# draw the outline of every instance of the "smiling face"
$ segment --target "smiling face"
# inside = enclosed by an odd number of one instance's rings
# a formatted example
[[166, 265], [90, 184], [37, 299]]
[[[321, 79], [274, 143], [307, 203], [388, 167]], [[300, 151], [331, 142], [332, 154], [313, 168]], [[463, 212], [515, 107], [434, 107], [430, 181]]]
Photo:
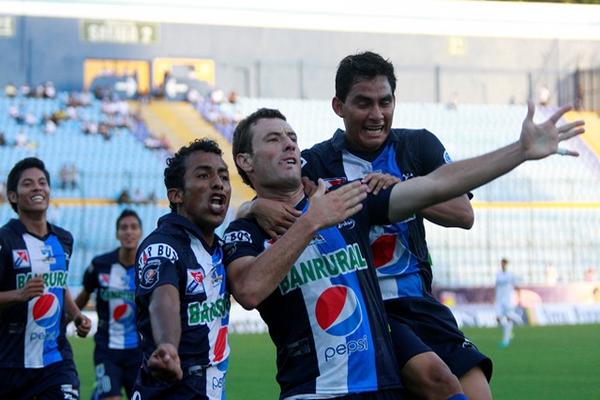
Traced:
[[169, 189], [168, 193], [170, 202], [177, 205], [177, 213], [187, 218], [200, 228], [204, 233], [208, 243], [212, 243], [213, 231], [224, 221], [229, 204], [231, 193], [231, 189], [228, 169], [221, 156], [215, 153], [198, 150], [188, 155], [185, 160], [184, 189]]
[[296, 134], [287, 122], [278, 118], [261, 118], [252, 127], [252, 155], [245, 155], [247, 173], [258, 192], [262, 188], [278, 190], [296, 190], [301, 184], [301, 175], [300, 156]]
[[48, 181], [43, 171], [34, 167], [23, 170], [20, 176], [17, 184], [16, 191], [8, 191], [8, 197], [10, 202], [17, 205], [18, 214], [27, 213], [45, 213], [48, 209], [50, 197], [50, 189]]
[[130, 215], [122, 218], [119, 223], [117, 231], [117, 238], [121, 245], [121, 247], [127, 250], [135, 250], [139, 243], [140, 239], [142, 235], [142, 230], [140, 224], [138, 220], [135, 216]]
[[337, 115], [343, 118], [346, 131], [346, 138], [351, 149], [361, 151], [377, 151], [388, 137], [392, 124], [395, 105], [395, 99], [388, 78], [383, 75], [378, 75], [373, 78], [359, 78], [352, 86], [344, 102], [335, 96], [332, 102], [333, 108]]

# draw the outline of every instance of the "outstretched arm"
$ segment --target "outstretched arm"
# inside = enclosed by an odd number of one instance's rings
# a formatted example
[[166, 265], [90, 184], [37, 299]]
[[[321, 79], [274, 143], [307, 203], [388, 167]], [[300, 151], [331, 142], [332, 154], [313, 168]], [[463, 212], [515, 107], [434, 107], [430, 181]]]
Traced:
[[463, 194], [480, 186], [510, 171], [525, 161], [539, 159], [555, 154], [578, 156], [576, 152], [557, 147], [560, 142], [571, 138], [584, 132], [584, 121], [577, 121], [557, 127], [556, 123], [572, 107], [568, 106], [562, 107], [544, 123], [538, 124], [533, 123], [534, 107], [531, 101], [528, 105], [528, 112], [523, 124], [520, 139], [514, 143], [484, 155], [444, 165], [427, 175], [398, 183], [392, 190], [388, 215], [391, 221], [400, 221], [419, 209], [438, 203]]

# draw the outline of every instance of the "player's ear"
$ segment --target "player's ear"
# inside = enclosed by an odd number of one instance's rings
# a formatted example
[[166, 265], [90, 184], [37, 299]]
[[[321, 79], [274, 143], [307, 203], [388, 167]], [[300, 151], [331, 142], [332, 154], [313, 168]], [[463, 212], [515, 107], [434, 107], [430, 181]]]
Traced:
[[170, 203], [178, 205], [183, 203], [183, 189], [179, 188], [169, 188], [167, 192], [167, 196]]
[[9, 202], [13, 204], [16, 204], [17, 202], [17, 193], [14, 191], [8, 191], [7, 193]]
[[251, 172], [253, 168], [253, 164], [251, 155], [248, 153], [238, 153], [236, 156], [235, 161], [237, 166], [245, 172], [247, 173]]
[[338, 116], [342, 118], [344, 117], [343, 112], [343, 107], [344, 103], [336, 96], [332, 98], [332, 107], [334, 111]]

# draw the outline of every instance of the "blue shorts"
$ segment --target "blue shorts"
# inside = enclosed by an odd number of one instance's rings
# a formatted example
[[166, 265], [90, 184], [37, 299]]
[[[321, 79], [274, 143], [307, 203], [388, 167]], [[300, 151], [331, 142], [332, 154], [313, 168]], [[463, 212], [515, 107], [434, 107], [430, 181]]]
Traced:
[[227, 362], [226, 360], [217, 366], [205, 367], [193, 365], [188, 365], [184, 364], [182, 368], [184, 373], [182, 381], [166, 382], [157, 379], [152, 376], [145, 366], [139, 369], [139, 371], [134, 388], [134, 393], [130, 400], [148, 400], [153, 399], [160, 400], [164, 399], [175, 400], [220, 400], [225, 398], [225, 381]]
[[96, 390], [97, 398], [101, 399], [113, 396], [121, 396], [121, 388], [124, 387], [128, 398], [131, 398], [135, 381], [141, 365], [142, 354], [140, 349], [128, 349], [120, 350], [99, 348], [97, 345], [94, 352], [94, 360], [96, 375]]
[[449, 308], [440, 303], [428, 293], [421, 297], [408, 297], [385, 301], [385, 306], [390, 326], [398, 363], [401, 369], [411, 357], [425, 352], [433, 351], [446, 363], [454, 375], [459, 378], [474, 367], [480, 367], [489, 382], [492, 375], [492, 361], [478, 350], [476, 346], [464, 336], [463, 332], [459, 329], [455, 319]]
[[2, 376], [2, 383], [0, 386], [0, 399], [29, 400], [35, 397], [37, 400], [75, 400], [79, 399], [79, 381], [76, 370], [75, 365], [72, 360], [64, 360], [49, 365], [43, 368], [0, 368], [0, 376]]

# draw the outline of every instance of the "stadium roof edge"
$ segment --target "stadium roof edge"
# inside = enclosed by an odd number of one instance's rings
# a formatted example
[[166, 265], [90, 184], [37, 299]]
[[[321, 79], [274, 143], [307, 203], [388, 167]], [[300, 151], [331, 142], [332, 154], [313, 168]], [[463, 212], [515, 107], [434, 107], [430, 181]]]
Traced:
[[64, 0], [12, 1], [0, 1], [0, 14], [28, 16], [88, 19], [131, 20], [170, 23], [308, 30], [408, 34], [572, 40], [600, 40], [600, 6], [596, 5], [450, 0], [439, 0], [399, 1], [387, 0], [379, 2], [380, 7], [365, 9], [364, 3], [357, 0], [333, 0], [325, 2], [318, 0], [306, 0], [302, 2], [285, 2], [273, 0], [256, 0], [250, 3], [243, 0], [173, 0], [167, 5], [158, 0], [108, 0], [104, 1], [74, 0]]

